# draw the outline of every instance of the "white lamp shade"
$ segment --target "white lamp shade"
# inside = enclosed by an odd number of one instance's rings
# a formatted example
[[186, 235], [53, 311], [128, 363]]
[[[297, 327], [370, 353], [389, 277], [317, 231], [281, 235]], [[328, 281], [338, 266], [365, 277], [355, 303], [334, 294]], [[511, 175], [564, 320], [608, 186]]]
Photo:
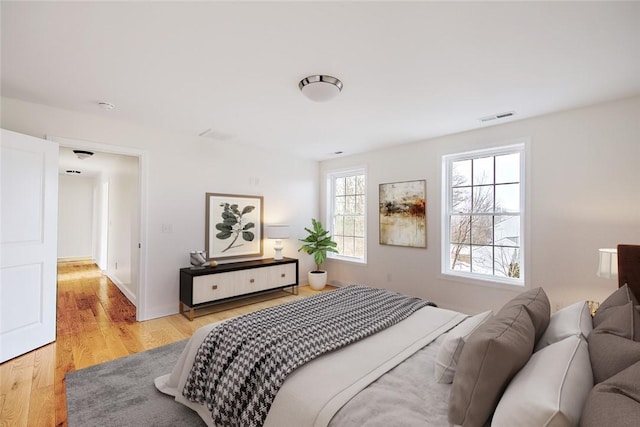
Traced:
[[289, 225], [267, 225], [267, 230], [266, 234], [268, 239], [289, 239]]
[[598, 277], [606, 278], [610, 278], [618, 276], [618, 266], [617, 249], [606, 249], [599, 249], [599, 265], [597, 273]]

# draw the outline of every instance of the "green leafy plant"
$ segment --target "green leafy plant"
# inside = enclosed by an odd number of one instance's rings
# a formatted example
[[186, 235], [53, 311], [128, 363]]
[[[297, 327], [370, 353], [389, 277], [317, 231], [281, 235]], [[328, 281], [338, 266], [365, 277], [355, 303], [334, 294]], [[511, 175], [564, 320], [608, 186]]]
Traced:
[[321, 271], [321, 266], [326, 260], [328, 252], [339, 253], [336, 249], [337, 244], [333, 241], [329, 235], [329, 231], [325, 230], [320, 222], [312, 218], [312, 224], [313, 230], [305, 227], [305, 231], [309, 234], [305, 239], [298, 239], [306, 244], [299, 248], [298, 252], [302, 251], [310, 255], [313, 255], [316, 266], [316, 271]]
[[240, 211], [237, 204], [221, 203], [220, 206], [223, 207], [222, 218], [222, 222], [216, 224], [216, 229], [220, 231], [216, 235], [217, 239], [225, 240], [233, 237], [231, 243], [221, 252], [225, 252], [233, 247], [237, 247], [242, 246], [242, 243], [235, 246], [234, 245], [240, 236], [245, 241], [252, 242], [255, 238], [255, 234], [250, 230], [256, 227], [254, 222], [246, 222], [245, 215], [255, 210], [255, 206], [251, 205], [246, 206]]

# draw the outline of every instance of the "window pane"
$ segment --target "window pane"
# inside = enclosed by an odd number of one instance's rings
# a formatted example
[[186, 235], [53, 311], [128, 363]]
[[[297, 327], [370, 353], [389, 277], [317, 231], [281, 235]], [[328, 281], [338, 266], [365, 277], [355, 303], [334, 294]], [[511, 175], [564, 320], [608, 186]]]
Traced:
[[494, 157], [483, 157], [485, 158], [473, 159], [473, 185], [489, 184], [493, 184], [493, 167]]
[[354, 236], [355, 228], [355, 224], [354, 217], [350, 216], [345, 216], [344, 219], [344, 228], [343, 235], [346, 236]]
[[345, 207], [344, 205], [345, 201], [344, 200], [344, 196], [338, 196], [340, 197], [336, 197], [336, 200], [334, 208], [334, 215], [344, 215], [344, 211]]
[[471, 195], [472, 187], [466, 187], [464, 188], [452, 188], [452, 212], [471, 212]]
[[339, 254], [342, 254], [344, 249], [343, 240], [342, 236], [335, 235], [333, 238], [337, 245], [336, 248]]
[[365, 176], [363, 175], [358, 175], [356, 178], [356, 194], [364, 194], [365, 192]]
[[336, 178], [335, 181], [335, 194], [336, 196], [340, 196], [345, 194], [345, 178]]
[[465, 160], [459, 161], [452, 162], [452, 187], [471, 185], [471, 160]]
[[492, 213], [494, 208], [494, 186], [479, 186], [477, 187], [473, 187], [473, 212], [480, 213]]
[[364, 216], [358, 216], [354, 217], [354, 235], [358, 237], [364, 237], [365, 235], [365, 223]]
[[504, 184], [495, 186], [495, 212], [511, 212], [516, 213], [520, 211], [520, 184]]
[[495, 169], [496, 183], [515, 183], [520, 181], [520, 152], [506, 155], [496, 156], [495, 161]]
[[493, 275], [493, 251], [491, 246], [472, 246], [472, 263], [472, 272], [483, 274]]
[[349, 176], [345, 178], [345, 194], [347, 195], [351, 195], [355, 194], [355, 189], [356, 177], [354, 176]]
[[521, 265], [520, 252], [519, 248], [495, 247], [495, 259], [494, 261], [495, 275], [505, 277], [520, 278], [520, 267]]
[[493, 232], [493, 216], [472, 216], [471, 233], [471, 243], [478, 245], [487, 245], [492, 244]]
[[345, 237], [344, 240], [344, 251], [341, 253], [346, 256], [354, 256], [355, 252], [354, 251], [354, 238], [352, 237]]
[[451, 245], [450, 259], [451, 261], [451, 270], [458, 271], [463, 271], [470, 272], [470, 247], [466, 245]]
[[495, 244], [502, 246], [520, 246], [520, 218], [517, 216], [495, 216]]
[[461, 216], [457, 215], [451, 217], [450, 224], [450, 237], [451, 243], [461, 243], [468, 244], [470, 243], [471, 227], [471, 216]]
[[345, 199], [345, 213], [348, 214], [355, 214], [355, 204], [356, 200], [355, 196], [346, 196]]

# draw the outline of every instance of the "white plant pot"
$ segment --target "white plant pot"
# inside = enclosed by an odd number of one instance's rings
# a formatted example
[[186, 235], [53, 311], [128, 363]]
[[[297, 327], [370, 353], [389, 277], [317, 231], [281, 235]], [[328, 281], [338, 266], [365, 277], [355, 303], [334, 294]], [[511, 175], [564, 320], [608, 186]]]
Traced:
[[308, 280], [310, 287], [314, 290], [321, 290], [325, 287], [327, 280], [327, 271], [318, 271], [316, 272], [308, 272]]

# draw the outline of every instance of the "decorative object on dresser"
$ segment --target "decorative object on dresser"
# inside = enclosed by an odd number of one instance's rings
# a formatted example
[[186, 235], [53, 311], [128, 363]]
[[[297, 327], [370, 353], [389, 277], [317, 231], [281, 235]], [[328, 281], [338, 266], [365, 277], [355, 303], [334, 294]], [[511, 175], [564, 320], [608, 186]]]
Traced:
[[325, 287], [327, 280], [327, 272], [321, 269], [322, 264], [326, 261], [327, 256], [327, 252], [339, 253], [336, 249], [337, 244], [332, 239], [328, 231], [324, 229], [320, 221], [312, 219], [312, 224], [313, 230], [305, 227], [305, 231], [309, 234], [305, 239], [298, 239], [305, 243], [298, 251], [302, 251], [310, 255], [313, 255], [316, 266], [316, 270], [310, 271], [308, 275], [308, 279], [310, 287], [315, 290], [321, 290]]
[[379, 184], [379, 244], [386, 245], [427, 248], [426, 209], [426, 180], [421, 180]]
[[[180, 268], [180, 296], [179, 311], [190, 320], [200, 315], [208, 314], [203, 308], [211, 307], [216, 304], [258, 294], [264, 294], [268, 291], [290, 288], [291, 294], [297, 294], [298, 280], [298, 259], [284, 258], [280, 260], [268, 259], [221, 264], [214, 267], [206, 267], [196, 270], [189, 268]], [[282, 296], [279, 292], [276, 296]]]
[[219, 259], [224, 258], [255, 257], [263, 256], [263, 197], [242, 195], [210, 193], [206, 193], [206, 215], [205, 238], [205, 249], [211, 258]]
[[279, 260], [283, 259], [282, 250], [283, 249], [282, 240], [289, 238], [289, 226], [282, 224], [274, 224], [272, 225], [267, 225], [266, 235], [268, 239], [274, 239], [275, 241], [274, 248], [275, 252], [274, 259]]
[[190, 262], [192, 266], [191, 269], [202, 269], [208, 264], [206, 251], [194, 251], [190, 252]]

